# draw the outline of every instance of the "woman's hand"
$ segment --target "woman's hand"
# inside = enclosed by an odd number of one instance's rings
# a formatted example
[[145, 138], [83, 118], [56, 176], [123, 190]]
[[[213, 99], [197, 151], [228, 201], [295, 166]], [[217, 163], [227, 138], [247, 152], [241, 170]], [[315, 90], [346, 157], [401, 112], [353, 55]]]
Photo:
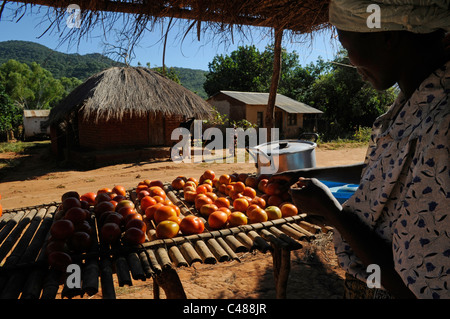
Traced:
[[293, 201], [297, 208], [303, 213], [311, 215], [316, 215], [324, 217], [327, 221], [333, 220], [336, 214], [342, 210], [342, 207], [333, 195], [328, 187], [315, 178], [304, 178], [300, 177], [298, 181], [290, 187], [290, 193]]

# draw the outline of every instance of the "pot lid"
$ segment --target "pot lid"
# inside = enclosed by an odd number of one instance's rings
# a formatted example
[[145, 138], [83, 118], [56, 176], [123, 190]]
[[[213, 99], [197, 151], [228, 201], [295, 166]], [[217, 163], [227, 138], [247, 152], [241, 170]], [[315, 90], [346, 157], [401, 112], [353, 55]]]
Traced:
[[260, 144], [254, 148], [269, 155], [272, 154], [283, 154], [296, 153], [314, 149], [317, 145], [313, 142], [301, 140], [281, 140], [277, 141], [273, 141], [269, 143]]

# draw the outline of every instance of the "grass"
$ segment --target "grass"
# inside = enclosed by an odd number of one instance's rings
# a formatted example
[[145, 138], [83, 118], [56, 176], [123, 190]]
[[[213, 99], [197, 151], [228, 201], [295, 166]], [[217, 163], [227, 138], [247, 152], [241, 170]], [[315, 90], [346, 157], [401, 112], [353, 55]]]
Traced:
[[342, 148], [353, 148], [366, 147], [368, 146], [368, 142], [358, 141], [347, 139], [339, 139], [328, 142], [321, 142], [317, 143], [319, 148], [334, 150]]
[[[17, 154], [25, 154], [35, 149], [49, 146], [51, 142], [47, 140], [42, 141], [35, 141], [25, 142], [21, 141], [9, 142], [0, 142], [0, 153], [4, 153], [11, 152]], [[21, 158], [4, 158], [0, 159], [0, 169], [8, 169], [13, 168], [17, 166], [21, 163]]]
[[28, 149], [50, 144], [50, 143], [49, 139], [45, 141], [39, 141], [25, 142], [21, 141], [11, 142], [4, 142], [0, 143], [0, 153], [8, 152], [21, 153], [25, 152]]

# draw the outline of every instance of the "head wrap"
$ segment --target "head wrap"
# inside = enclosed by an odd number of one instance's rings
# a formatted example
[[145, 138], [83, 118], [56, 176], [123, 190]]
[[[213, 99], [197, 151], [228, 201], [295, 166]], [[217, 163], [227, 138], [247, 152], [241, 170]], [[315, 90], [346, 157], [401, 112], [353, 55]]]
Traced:
[[400, 31], [409, 31], [415, 33], [429, 33], [441, 29], [449, 33], [450, 29], [450, 0], [331, 0], [329, 8], [329, 22], [339, 29], [346, 31], [361, 32]]

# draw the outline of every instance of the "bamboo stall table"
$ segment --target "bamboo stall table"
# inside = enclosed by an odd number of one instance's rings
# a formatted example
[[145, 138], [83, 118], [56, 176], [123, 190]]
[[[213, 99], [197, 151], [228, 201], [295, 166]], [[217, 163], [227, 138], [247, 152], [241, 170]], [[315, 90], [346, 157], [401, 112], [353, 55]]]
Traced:
[[[61, 298], [83, 297], [86, 293], [90, 297], [101, 291], [103, 299], [115, 299], [114, 274], [117, 278], [119, 287], [133, 285], [133, 280], [153, 280], [153, 294], [155, 299], [160, 298], [160, 287], [164, 290], [167, 299], [187, 298], [176, 268], [191, 266], [195, 263], [213, 264], [235, 260], [240, 261], [239, 254], [256, 250], [265, 253], [270, 252], [272, 256], [276, 293], [276, 298], [286, 298], [286, 290], [290, 268], [290, 259], [291, 251], [302, 248], [301, 241], [308, 241], [314, 238], [318, 232], [324, 231], [319, 226], [307, 223], [303, 214], [269, 221], [218, 230], [206, 231], [200, 234], [163, 239], [150, 240], [140, 245], [130, 246], [121, 243], [107, 247], [96, 240], [89, 250], [82, 254], [73, 256], [73, 261], [81, 267], [81, 288], [69, 288], [66, 281], [67, 273], [49, 267], [46, 254], [46, 246], [49, 236], [49, 231], [60, 203], [55, 202], [37, 206], [6, 210], [0, 218], [0, 299], [54, 299], [61, 290]], [[168, 197], [181, 208], [182, 214], [186, 215], [192, 213], [170, 188], [166, 187]], [[92, 218], [93, 231], [97, 232], [96, 221]], [[132, 199], [132, 191], [128, 191]]]

